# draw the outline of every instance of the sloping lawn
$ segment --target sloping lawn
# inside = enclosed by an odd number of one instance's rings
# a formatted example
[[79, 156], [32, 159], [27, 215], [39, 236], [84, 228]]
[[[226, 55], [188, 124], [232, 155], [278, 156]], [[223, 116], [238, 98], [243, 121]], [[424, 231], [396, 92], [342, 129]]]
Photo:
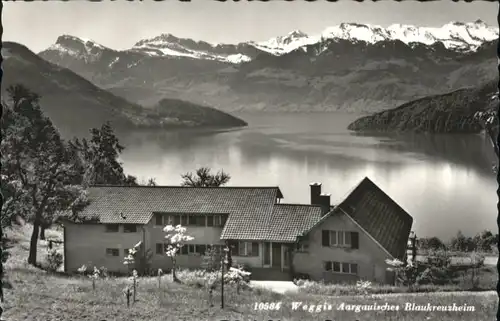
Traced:
[[[386, 296], [351, 296], [339, 297], [312, 295], [305, 293], [279, 294], [260, 289], [244, 289], [238, 295], [232, 285], [225, 288], [225, 309], [221, 311], [219, 288], [214, 294], [214, 306], [210, 307], [208, 293], [202, 284], [188, 280], [187, 274], [180, 273], [179, 278], [189, 284], [178, 284], [171, 282], [171, 276], [167, 275], [162, 278], [161, 289], [158, 289], [158, 278], [139, 278], [136, 303], [127, 308], [123, 289], [129, 281], [125, 278], [111, 278], [97, 280], [94, 292], [90, 278], [78, 277], [66, 277], [61, 274], [52, 274], [26, 265], [27, 250], [21, 233], [14, 234], [7, 232], [9, 237], [13, 234], [12, 253], [6, 272], [13, 288], [6, 290], [3, 320], [37, 320], [41, 321], [64, 320], [149, 320], [275, 320], [371, 320], [422, 320], [443, 321], [472, 320], [479, 321], [494, 320], [498, 298], [494, 292], [480, 292], [463, 295], [452, 293], [401, 294]], [[423, 305], [429, 304], [440, 305], [474, 306], [474, 312], [404, 311], [404, 306], [407, 302]], [[342, 303], [368, 305], [399, 305], [399, 311], [362, 311], [358, 312], [338, 310]], [[255, 309], [255, 302], [282, 302], [278, 311], [260, 311]], [[307, 311], [302, 308], [294, 310], [292, 305], [294, 301], [309, 305]], [[331, 304], [331, 310], [319, 311], [315, 307], [309, 311], [310, 304], [328, 308]], [[44, 257], [43, 243], [40, 252]]]

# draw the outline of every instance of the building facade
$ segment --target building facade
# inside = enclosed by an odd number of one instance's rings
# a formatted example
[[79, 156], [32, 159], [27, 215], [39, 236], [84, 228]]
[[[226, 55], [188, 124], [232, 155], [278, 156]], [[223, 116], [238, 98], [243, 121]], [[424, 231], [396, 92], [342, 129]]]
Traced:
[[111, 272], [126, 273], [129, 269], [123, 262], [128, 250], [140, 242], [144, 256], [152, 270], [171, 268], [171, 260], [165, 253], [167, 245], [163, 228], [167, 225], [183, 225], [194, 239], [183, 246], [176, 260], [179, 267], [195, 269], [201, 268], [206, 250], [213, 247], [220, 249], [226, 245], [230, 248], [234, 264], [241, 264], [249, 268], [254, 278], [290, 279], [297, 275], [304, 275], [314, 280], [323, 280], [329, 282], [354, 282], [358, 280], [368, 280], [380, 283], [391, 283], [393, 276], [387, 273], [386, 259], [405, 259], [406, 247], [413, 219], [366, 177], [342, 202], [334, 206], [330, 204], [330, 195], [321, 194], [321, 184], [315, 183], [310, 186], [311, 204], [286, 204], [281, 202], [283, 196], [278, 187], [219, 187], [215, 188], [94, 186], [89, 189], [89, 204], [79, 215], [80, 221], [65, 221], [64, 226], [64, 240], [65, 272], [74, 272], [83, 265], [105, 267]]

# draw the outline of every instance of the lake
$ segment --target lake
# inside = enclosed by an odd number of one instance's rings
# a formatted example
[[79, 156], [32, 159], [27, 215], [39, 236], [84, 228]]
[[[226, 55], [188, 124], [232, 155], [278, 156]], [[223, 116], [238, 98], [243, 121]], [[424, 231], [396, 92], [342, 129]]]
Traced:
[[324, 193], [330, 193], [333, 204], [341, 201], [357, 183], [367, 176], [414, 217], [414, 230], [420, 237], [433, 236], [448, 239], [460, 230], [466, 235], [472, 236], [485, 228], [497, 232], [496, 222], [497, 184], [491, 168], [495, 156], [490, 143], [481, 135], [398, 135], [373, 137], [351, 133], [345, 127], [359, 115], [336, 113], [316, 113], [312, 114], [236, 114], [250, 124], [247, 128], [220, 132], [206, 130], [163, 132], [135, 132], [119, 135], [121, 142], [126, 148], [121, 157], [127, 174], [135, 175], [140, 179], [154, 177], [159, 185], [177, 185], [182, 181], [179, 175], [205, 165], [216, 170], [222, 169], [232, 176], [229, 186], [279, 186], [284, 195], [286, 203], [309, 203], [309, 182], [322, 182]]

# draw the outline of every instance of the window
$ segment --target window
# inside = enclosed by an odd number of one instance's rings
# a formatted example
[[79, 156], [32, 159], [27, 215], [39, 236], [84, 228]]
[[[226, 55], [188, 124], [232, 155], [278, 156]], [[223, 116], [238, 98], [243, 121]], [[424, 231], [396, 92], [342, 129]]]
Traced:
[[334, 273], [348, 274], [352, 274], [357, 275], [358, 273], [358, 265], [355, 263], [341, 262], [329, 261], [325, 261], [324, 264], [325, 271], [328, 271]]
[[155, 220], [155, 225], [160, 226], [164, 225], [163, 224], [163, 215], [160, 213], [156, 213], [154, 214]]
[[197, 245], [196, 250], [197, 253], [201, 255], [204, 255], [206, 250], [206, 245], [202, 244], [203, 245]]
[[111, 256], [115, 257], [119, 256], [119, 249], [115, 248], [107, 248], [106, 250], [106, 254], [107, 256]]
[[174, 215], [172, 221], [172, 223], [171, 224], [175, 226], [180, 225], [181, 225], [181, 216], [179, 215]]
[[215, 225], [214, 222], [215, 224], [216, 215], [212, 216], [207, 216], [207, 226], [210, 227], [211, 227]]
[[156, 243], [156, 254], [164, 254], [164, 244], [160, 243]]
[[259, 256], [259, 243], [255, 242], [247, 242], [239, 241], [235, 250], [234, 256]]
[[117, 224], [107, 224], [105, 225], [106, 231], [107, 232], [118, 232], [119, 230], [119, 225]]
[[133, 224], [124, 224], [124, 233], [133, 233], [137, 232], [137, 225]]
[[358, 232], [343, 231], [323, 230], [322, 233], [322, 245], [328, 247], [342, 247], [355, 249], [359, 249], [359, 236]]

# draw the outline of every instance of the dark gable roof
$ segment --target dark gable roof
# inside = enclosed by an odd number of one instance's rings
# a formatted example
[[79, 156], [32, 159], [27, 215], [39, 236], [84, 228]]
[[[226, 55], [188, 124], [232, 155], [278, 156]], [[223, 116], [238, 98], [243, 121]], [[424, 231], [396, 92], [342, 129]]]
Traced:
[[400, 259], [404, 257], [407, 248], [407, 244], [413, 221], [413, 218], [366, 176], [338, 207], [346, 214], [352, 218], [364, 229], [383, 247], [394, 257]]
[[270, 241], [281, 242], [295, 242], [298, 235], [312, 227], [322, 216], [322, 208], [319, 206], [295, 204], [275, 204], [273, 211], [272, 216], [268, 224], [268, 233], [266, 239]]
[[[100, 223], [122, 223], [145, 224], [149, 222], [154, 212], [196, 213], [201, 214], [228, 213], [229, 217], [223, 232], [223, 236], [239, 236], [238, 238], [258, 239], [262, 234], [262, 230], [266, 227], [261, 223], [266, 221], [270, 216], [277, 198], [283, 198], [282, 194], [278, 187], [222, 187], [212, 188], [208, 187], [200, 188], [172, 186], [160, 186], [152, 187], [142, 186], [136, 187], [114, 186], [93, 186], [88, 189], [90, 204], [81, 212], [81, 216], [90, 218], [95, 217], [99, 218]], [[120, 217], [122, 212], [125, 219]]]
[[392, 256], [399, 259], [403, 259], [407, 248], [407, 244], [413, 221], [413, 218], [374, 183], [369, 178], [365, 177], [340, 204], [334, 207], [331, 211], [316, 222], [313, 227], [303, 233], [306, 234], [326, 220], [330, 216], [338, 213], [342, 213], [348, 216], [364, 230]]

